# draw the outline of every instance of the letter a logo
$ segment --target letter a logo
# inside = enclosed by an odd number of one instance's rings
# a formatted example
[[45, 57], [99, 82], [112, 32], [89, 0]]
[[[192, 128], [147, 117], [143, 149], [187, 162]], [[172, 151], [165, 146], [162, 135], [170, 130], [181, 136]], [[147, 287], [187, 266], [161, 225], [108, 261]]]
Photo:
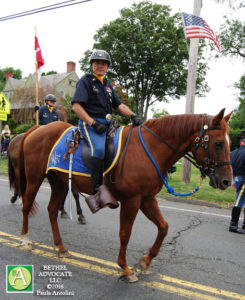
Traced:
[[6, 292], [9, 293], [33, 293], [33, 266], [6, 266]]

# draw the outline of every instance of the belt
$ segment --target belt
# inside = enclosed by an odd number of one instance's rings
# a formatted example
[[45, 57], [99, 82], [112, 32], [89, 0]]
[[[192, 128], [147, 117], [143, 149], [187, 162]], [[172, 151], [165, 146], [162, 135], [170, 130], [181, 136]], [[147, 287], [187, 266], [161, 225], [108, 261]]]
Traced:
[[111, 120], [112, 117], [111, 114], [105, 114], [107, 115], [103, 114], [90, 114], [91, 117], [100, 118], [106, 119], [107, 120]]
[[91, 117], [101, 118], [105, 118], [106, 116], [106, 114], [90, 114]]

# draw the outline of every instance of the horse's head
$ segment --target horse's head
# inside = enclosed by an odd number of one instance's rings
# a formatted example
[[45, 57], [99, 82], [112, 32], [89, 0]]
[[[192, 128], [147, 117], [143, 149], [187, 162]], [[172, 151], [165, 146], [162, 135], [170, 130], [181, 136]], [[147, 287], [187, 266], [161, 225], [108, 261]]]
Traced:
[[207, 175], [210, 179], [209, 185], [214, 188], [218, 188], [223, 190], [230, 186], [232, 181], [232, 170], [230, 158], [230, 141], [228, 131], [229, 131], [227, 123], [232, 113], [232, 112], [226, 116], [224, 116], [225, 109], [222, 109], [218, 114], [213, 117], [208, 118], [204, 120], [202, 126], [200, 130], [200, 134], [196, 138], [192, 148], [192, 152], [194, 156], [196, 161], [200, 165], [200, 170], [203, 176]]

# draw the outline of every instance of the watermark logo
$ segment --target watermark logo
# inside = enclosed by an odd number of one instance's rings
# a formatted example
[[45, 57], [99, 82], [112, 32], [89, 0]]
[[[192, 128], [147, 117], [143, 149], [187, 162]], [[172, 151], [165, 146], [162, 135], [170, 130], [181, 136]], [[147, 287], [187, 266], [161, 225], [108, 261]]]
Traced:
[[33, 277], [34, 273], [34, 267], [31, 265], [7, 265], [6, 268], [6, 292], [9, 293], [33, 293], [34, 283]]

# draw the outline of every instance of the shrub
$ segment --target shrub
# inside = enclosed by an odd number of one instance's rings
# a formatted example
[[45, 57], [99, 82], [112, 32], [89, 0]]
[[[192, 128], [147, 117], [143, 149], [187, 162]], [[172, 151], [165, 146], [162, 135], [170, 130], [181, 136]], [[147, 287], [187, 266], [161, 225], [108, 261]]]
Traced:
[[23, 133], [25, 132], [33, 126], [33, 124], [22, 124], [18, 126], [15, 131], [17, 135], [18, 134]]

